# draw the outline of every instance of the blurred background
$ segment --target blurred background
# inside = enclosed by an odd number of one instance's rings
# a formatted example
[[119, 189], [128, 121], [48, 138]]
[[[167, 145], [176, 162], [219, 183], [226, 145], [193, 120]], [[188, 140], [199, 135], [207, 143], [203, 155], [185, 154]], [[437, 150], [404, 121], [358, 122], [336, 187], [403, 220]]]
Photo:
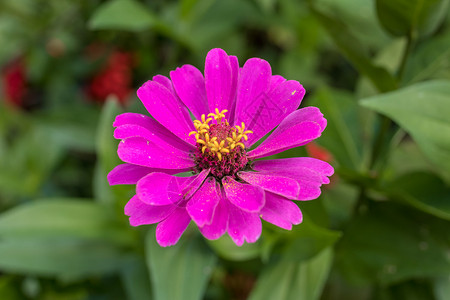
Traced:
[[[0, 299], [171, 299], [368, 299], [450, 300], [450, 41], [449, 0], [226, 0], [144, 0], [0, 0]], [[337, 171], [318, 200], [299, 203], [305, 221], [288, 232], [264, 222], [262, 236], [257, 243], [236, 247], [227, 236], [213, 242], [205, 240], [192, 225], [175, 247], [161, 248], [155, 243], [154, 226], [131, 227], [123, 213], [124, 206], [133, 193], [134, 186], [108, 186], [105, 176], [118, 162], [112, 124], [116, 115], [125, 111], [146, 113], [136, 94], [137, 88], [156, 74], [169, 75], [169, 71], [184, 64], [191, 64], [202, 70], [206, 53], [215, 46], [237, 56], [241, 67], [247, 58], [260, 57], [270, 62], [274, 74], [300, 82], [308, 90], [301, 106], [318, 106], [328, 120], [328, 127], [317, 142], [276, 155], [280, 157], [311, 156], [330, 162]]]

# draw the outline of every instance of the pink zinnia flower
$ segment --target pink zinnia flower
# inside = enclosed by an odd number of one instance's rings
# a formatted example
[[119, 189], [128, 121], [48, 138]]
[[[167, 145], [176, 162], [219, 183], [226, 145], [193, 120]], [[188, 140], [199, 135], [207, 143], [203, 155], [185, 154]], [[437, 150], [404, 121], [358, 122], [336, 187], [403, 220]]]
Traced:
[[[227, 232], [233, 241], [239, 246], [246, 241], [250, 243], [257, 241], [261, 234], [262, 225], [260, 218], [288, 230], [302, 221], [301, 211], [292, 200], [309, 200], [317, 198], [321, 194], [320, 185], [330, 182], [327, 176], [333, 175], [333, 168], [327, 163], [317, 159], [304, 157], [270, 160], [257, 160], [307, 143], [319, 137], [326, 126], [326, 120], [316, 107], [308, 107], [297, 110], [305, 93], [304, 89], [297, 81], [287, 80], [278, 75], [272, 75], [269, 62], [258, 58], [249, 59], [241, 69], [236, 57], [227, 55], [223, 49], [213, 49], [207, 54], [204, 75], [192, 65], [185, 65], [171, 72], [169, 78], [158, 75], [138, 89], [137, 94], [152, 117], [133, 113], [120, 114], [114, 122], [116, 139], [121, 139], [117, 154], [126, 163], [118, 166], [108, 174], [109, 184], [136, 184], [136, 194], [124, 207], [132, 226], [157, 223], [156, 238], [161, 247], [176, 244], [192, 219], [207, 239], [217, 239]], [[269, 137], [253, 150], [248, 149], [278, 125]], [[192, 171], [191, 177], [178, 177], [173, 174]], [[192, 121], [190, 112], [196, 120]]]

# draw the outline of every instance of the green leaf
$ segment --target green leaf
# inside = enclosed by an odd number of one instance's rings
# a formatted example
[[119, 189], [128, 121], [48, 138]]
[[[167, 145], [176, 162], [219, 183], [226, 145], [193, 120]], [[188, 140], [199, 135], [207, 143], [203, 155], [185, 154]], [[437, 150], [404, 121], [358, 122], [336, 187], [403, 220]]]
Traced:
[[156, 243], [154, 230], [149, 230], [146, 239], [146, 254], [147, 264], [150, 271], [154, 294], [156, 300], [187, 300], [202, 299], [207, 284], [217, 260], [215, 256], [202, 241], [191, 236], [189, 240], [185, 239], [180, 240], [176, 245], [167, 248], [163, 248]]
[[155, 16], [150, 12], [148, 8], [139, 2], [132, 0], [111, 0], [102, 4], [94, 13], [88, 23], [89, 28], [97, 30], [102, 29], [110, 29], [134, 31], [140, 31], [151, 28], [156, 22]]
[[62, 238], [35, 238], [31, 237], [26, 239], [21, 239], [9, 238], [0, 240], [0, 269], [7, 272], [37, 275], [44, 276], [56, 276], [65, 280], [73, 280], [92, 275], [101, 275], [118, 271], [122, 264], [122, 253], [111, 244], [80, 239]]
[[312, 0], [310, 2], [311, 11], [324, 28], [329, 34], [338, 48], [347, 58], [361, 74], [367, 76], [380, 92], [385, 92], [395, 90], [397, 86], [397, 83], [393, 76], [384, 68], [374, 65], [368, 55], [368, 51], [363, 46], [351, 33], [347, 25], [341, 21], [338, 17], [329, 15], [315, 8]]
[[389, 194], [402, 200], [418, 209], [444, 219], [450, 220], [450, 188], [437, 176], [431, 173], [421, 172], [417, 172], [404, 175], [390, 183], [386, 189]]
[[121, 271], [121, 276], [124, 287], [129, 300], [148, 300], [152, 299], [152, 295], [150, 278], [147, 269], [145, 265], [145, 261], [139, 257], [135, 256], [131, 256], [126, 262], [124, 266]]
[[242, 261], [251, 259], [256, 258], [260, 255], [261, 251], [261, 246], [259, 241], [255, 243], [246, 243], [240, 247], [236, 246], [229, 236], [224, 236], [216, 240], [209, 240], [207, 241], [210, 247], [214, 250], [216, 254], [225, 259], [233, 261]]
[[416, 280], [414, 281], [409, 281], [398, 284], [392, 286], [384, 287], [378, 287], [375, 291], [377, 296], [373, 299], [380, 300], [392, 300], [403, 299], [414, 300], [435, 299], [431, 286], [429, 282], [424, 280]]
[[450, 247], [450, 237], [448, 233], [450, 222], [429, 215], [409, 207], [392, 202], [384, 202], [378, 203], [370, 202], [367, 212], [355, 218], [347, 224], [347, 228], [336, 249], [336, 259], [338, 270], [351, 282], [361, 284], [371, 284], [375, 281], [383, 285], [395, 283], [410, 279], [432, 276], [447, 276], [450, 269], [450, 261], [448, 255]]
[[312, 222], [309, 216], [303, 211], [303, 220], [301, 224], [294, 226], [291, 231], [286, 231], [271, 225], [272, 231], [266, 231], [266, 235], [271, 234], [277, 236], [279, 246], [275, 249], [276, 253], [281, 255], [287, 259], [293, 260], [306, 260], [316, 255], [326, 248], [331, 246], [340, 238], [341, 234], [340, 232], [321, 227]]
[[103, 240], [113, 242], [120, 245], [128, 245], [132, 242], [128, 231], [120, 227], [115, 221], [110, 211], [104, 206], [94, 202], [80, 199], [39, 199], [27, 204], [17, 206], [5, 212], [0, 215], [0, 238], [13, 238], [18, 239], [41, 238], [65, 238], [65, 237]]
[[116, 166], [122, 163], [118, 157], [117, 154], [118, 141], [114, 137], [114, 132], [113, 123], [116, 117], [121, 111], [117, 99], [114, 97], [109, 97], [103, 107], [98, 123], [96, 138], [97, 143], [96, 144], [97, 162], [94, 177], [94, 193], [96, 200], [97, 200], [103, 203], [111, 204], [116, 203], [117, 198], [126, 198], [126, 195], [120, 193], [120, 191], [128, 190], [127, 187], [119, 186], [114, 189], [109, 184], [107, 181], [107, 174]]
[[434, 292], [436, 299], [437, 300], [449, 300], [450, 298], [450, 279], [447, 275], [446, 277], [442, 277], [435, 280], [434, 288]]
[[328, 122], [326, 129], [318, 142], [332, 153], [334, 157], [341, 165], [355, 170], [360, 168], [362, 164], [362, 144], [357, 142], [361, 141], [359, 129], [359, 120], [356, 118], [358, 110], [358, 105], [351, 95], [337, 90], [320, 89], [308, 100], [311, 100], [311, 105], [319, 107], [321, 111], [325, 116]]
[[332, 0], [315, 0], [317, 7], [328, 12], [332, 12], [339, 16], [341, 20], [351, 28], [352, 33], [356, 36], [361, 43], [375, 49], [381, 47], [390, 41], [390, 38], [380, 26], [377, 17], [375, 5], [373, 5], [373, 0], [342, 0], [338, 1]]
[[305, 261], [294, 261], [287, 259], [283, 259], [266, 267], [261, 273], [256, 285], [249, 298], [250, 300], [267, 299], [287, 300], [290, 299], [306, 299], [310, 300], [319, 299], [322, 290], [328, 276], [329, 271], [331, 267], [333, 253], [331, 248], [327, 248], [315, 256]]
[[447, 14], [449, 1], [447, 0], [377, 0], [376, 3], [377, 12], [380, 22], [387, 31], [396, 36], [426, 36], [432, 34], [442, 22]]
[[20, 295], [18, 291], [19, 289], [12, 285], [14, 284], [13, 280], [13, 276], [8, 276], [3, 274], [0, 278], [0, 299], [17, 300], [23, 299]]
[[[384, 67], [389, 73], [393, 74], [399, 69], [402, 59], [407, 43], [406, 39], [400, 38], [394, 40], [383, 48], [375, 55], [374, 59], [374, 63], [379, 66]], [[360, 99], [363, 98], [376, 95], [379, 93], [375, 86], [368, 79], [364, 77], [360, 77], [357, 84], [355, 96]]]
[[9, 159], [0, 159], [0, 190], [14, 194], [12, 195], [31, 196], [36, 195], [41, 186], [55, 166], [60, 160], [63, 154], [61, 145], [57, 143], [57, 140], [43, 128], [39, 126], [33, 126], [34, 124], [28, 128], [24, 129], [24, 132], [19, 132], [9, 147], [4, 148], [5, 155]]
[[412, 55], [407, 64], [405, 74], [405, 81], [411, 83], [432, 79], [450, 79], [450, 32], [430, 39], [425, 43], [420, 44], [417, 49]]
[[450, 117], [450, 103], [448, 95], [450, 94], [450, 81], [435, 80], [417, 84], [397, 91], [361, 100], [360, 103], [364, 106], [389, 117], [395, 121], [412, 136], [419, 146], [429, 159], [446, 172], [450, 172]]

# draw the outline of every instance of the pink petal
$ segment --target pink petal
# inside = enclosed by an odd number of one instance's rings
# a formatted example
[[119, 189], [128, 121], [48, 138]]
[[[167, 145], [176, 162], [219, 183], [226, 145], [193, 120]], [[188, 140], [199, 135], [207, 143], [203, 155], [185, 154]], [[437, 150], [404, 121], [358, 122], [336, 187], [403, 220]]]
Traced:
[[206, 95], [205, 82], [202, 73], [198, 69], [191, 65], [185, 65], [170, 72], [170, 76], [172, 80], [175, 89], [182, 102], [185, 104], [197, 119], [200, 119], [202, 114], [206, 114], [206, 115], [210, 112]]
[[229, 201], [238, 207], [248, 212], [258, 212], [263, 207], [265, 202], [264, 195], [264, 191], [259, 187], [248, 184], [239, 183], [232, 178], [227, 176], [222, 179], [222, 182], [226, 197]]
[[266, 191], [266, 203], [263, 209], [261, 210], [260, 215], [262, 219], [277, 226], [287, 230], [292, 230], [292, 224], [296, 225], [302, 223], [302, 214], [299, 208], [296, 204], [289, 200], [285, 198], [275, 194]]
[[165, 76], [161, 75], [157, 75], [152, 78], [153, 81], [158, 83], [162, 85], [174, 95], [174, 97], [177, 97], [177, 95], [174, 88], [172, 83], [170, 79]]
[[125, 163], [126, 164], [121, 164], [115, 167], [107, 176], [108, 181], [110, 185], [127, 184], [135, 184], [143, 177], [150, 173], [155, 172], [160, 172], [170, 174], [175, 174], [183, 172], [189, 171], [189, 169], [180, 170], [176, 169], [167, 169], [151, 168]]
[[177, 243], [181, 236], [188, 226], [191, 220], [185, 209], [186, 208], [177, 207], [171, 215], [157, 225], [156, 232], [156, 239], [159, 245], [163, 247], [174, 245]]
[[299, 183], [300, 189], [298, 200], [309, 200], [316, 199], [321, 193], [320, 187], [323, 184], [329, 183], [327, 176], [331, 176], [334, 172], [333, 168], [327, 163], [313, 158], [299, 157], [297, 158], [291, 158], [283, 159], [258, 161], [254, 162], [253, 167], [254, 170], [266, 172], [272, 172], [278, 175], [289, 177], [295, 179]]
[[256, 213], [252, 213], [246, 212], [237, 207], [232, 204], [228, 205], [229, 212], [228, 229], [228, 233], [231, 238], [237, 246], [242, 246], [245, 240], [249, 243], [253, 243], [257, 241], [261, 235], [262, 227], [261, 221], [259, 215]]
[[180, 187], [180, 185], [178, 181], [179, 177], [168, 175], [169, 174], [155, 172], [147, 175], [138, 181], [136, 188], [137, 195], [141, 201], [147, 204], [154, 205], [168, 205], [176, 203], [182, 199], [182, 193]]
[[148, 111], [157, 121], [183, 140], [193, 143], [193, 139], [189, 138], [188, 134], [195, 129], [185, 106], [172, 92], [160, 83], [153, 81], [148, 81], [137, 90], [138, 96]]
[[181, 190], [183, 195], [183, 199], [190, 199], [194, 194], [200, 187], [207, 176], [209, 175], [210, 169], [207, 169], [203, 170], [198, 174], [194, 176], [188, 177], [184, 177], [179, 179], [179, 182], [181, 186]]
[[251, 130], [257, 126], [252, 121], [254, 118], [254, 114], [260, 114], [264, 107], [266, 100], [266, 93], [270, 87], [271, 73], [271, 67], [267, 61], [257, 58], [252, 58], [247, 60], [240, 72], [238, 84], [238, 88], [236, 104], [235, 122], [233, 123], [240, 125], [241, 122], [244, 122], [247, 128]]
[[278, 82], [272, 83], [277, 85], [267, 92], [262, 94], [256, 101], [252, 103], [252, 106], [247, 108], [247, 112], [252, 118], [249, 123], [245, 123], [249, 129], [253, 131], [253, 134], [248, 135], [249, 139], [247, 143], [249, 147], [268, 133], [290, 114], [298, 108], [305, 93], [305, 90], [299, 82], [292, 80], [277, 84]]
[[131, 137], [142, 137], [159, 145], [164, 146], [170, 146], [186, 152], [195, 150], [194, 146], [182, 140], [152, 118], [144, 115], [132, 113], [125, 113], [127, 114], [122, 114], [116, 117], [116, 120], [113, 125], [117, 127], [114, 133], [114, 137], [118, 139], [125, 139]]
[[253, 159], [273, 155], [295, 147], [301, 146], [319, 137], [326, 126], [326, 118], [325, 120], [317, 107], [308, 107], [295, 111], [285, 118], [266, 140], [255, 149], [249, 152], [248, 156]]
[[254, 172], [239, 172], [238, 176], [249, 184], [260, 187], [267, 191], [268, 191], [284, 196], [288, 198], [297, 199], [299, 194], [300, 188], [296, 180], [286, 177], [284, 177], [268, 173]]
[[269, 91], [271, 91], [275, 89], [276, 87], [282, 83], [286, 82], [286, 79], [283, 77], [279, 75], [273, 75], [271, 78]]
[[328, 163], [324, 161], [315, 158], [307, 157], [294, 157], [296, 158], [291, 158], [271, 160], [267, 160], [259, 161], [255, 162], [255, 166], [260, 169], [272, 170], [281, 171], [289, 169], [296, 173], [298, 169], [302, 170], [305, 168], [313, 170], [321, 175], [324, 184], [328, 184], [329, 182], [328, 176], [332, 176], [334, 173], [334, 168]]
[[125, 215], [129, 216], [130, 225], [135, 226], [158, 223], [163, 220], [169, 216], [175, 209], [176, 205], [155, 206], [146, 204], [143, 202], [135, 195], [129, 200], [124, 209]]
[[237, 92], [237, 88], [239, 77], [239, 65], [238, 58], [235, 56], [229, 56], [231, 69], [232, 73], [231, 88], [230, 100], [231, 99], [230, 105], [228, 109], [229, 111], [227, 116], [227, 120], [228, 118], [230, 124], [234, 124], [235, 115], [236, 101]]
[[211, 224], [214, 215], [214, 211], [220, 200], [220, 191], [218, 185], [214, 177], [209, 177], [197, 191], [188, 202], [186, 206], [187, 211], [194, 222], [200, 227], [204, 226], [206, 224]]
[[233, 84], [233, 72], [229, 57], [225, 51], [218, 48], [216, 48], [209, 51], [206, 57], [204, 74], [205, 72], [205, 78], [206, 92], [210, 111], [214, 112], [216, 108], [220, 111], [225, 109], [230, 110], [233, 100], [234, 91], [232, 90]]
[[188, 153], [174, 148], [169, 148], [165, 149], [143, 138], [137, 137], [133, 137], [120, 141], [118, 149], [118, 155], [121, 160], [128, 163], [154, 168], [173, 169], [184, 169], [192, 167], [195, 165]]
[[227, 203], [225, 199], [221, 198], [214, 211], [213, 217], [210, 225], [206, 224], [202, 227], [199, 227], [200, 232], [208, 239], [213, 240], [220, 238], [227, 230], [228, 226], [228, 220], [229, 216]]

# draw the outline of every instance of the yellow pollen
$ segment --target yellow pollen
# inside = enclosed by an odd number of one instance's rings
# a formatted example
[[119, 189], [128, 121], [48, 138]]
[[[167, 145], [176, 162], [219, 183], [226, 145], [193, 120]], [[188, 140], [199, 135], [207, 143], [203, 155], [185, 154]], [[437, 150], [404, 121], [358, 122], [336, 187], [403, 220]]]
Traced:
[[250, 130], [245, 130], [245, 125], [242, 121], [241, 125], [235, 125], [235, 128], [232, 128], [231, 137], [227, 137], [224, 139], [220, 140], [215, 136], [211, 137], [211, 131], [210, 133], [211, 126], [209, 123], [214, 119], [217, 125], [221, 125], [223, 120], [226, 126], [230, 126], [228, 122], [225, 118], [225, 114], [228, 110], [219, 111], [217, 107], [214, 113], [210, 113], [206, 116], [202, 114], [200, 120], [194, 120], [193, 122], [196, 130], [189, 133], [189, 136], [194, 135], [198, 144], [202, 145], [202, 154], [209, 150], [210, 155], [215, 156], [221, 161], [224, 154], [229, 153], [238, 146], [245, 150], [245, 144], [241, 142], [243, 138], [246, 142], [248, 138], [247, 134], [254, 133]]

